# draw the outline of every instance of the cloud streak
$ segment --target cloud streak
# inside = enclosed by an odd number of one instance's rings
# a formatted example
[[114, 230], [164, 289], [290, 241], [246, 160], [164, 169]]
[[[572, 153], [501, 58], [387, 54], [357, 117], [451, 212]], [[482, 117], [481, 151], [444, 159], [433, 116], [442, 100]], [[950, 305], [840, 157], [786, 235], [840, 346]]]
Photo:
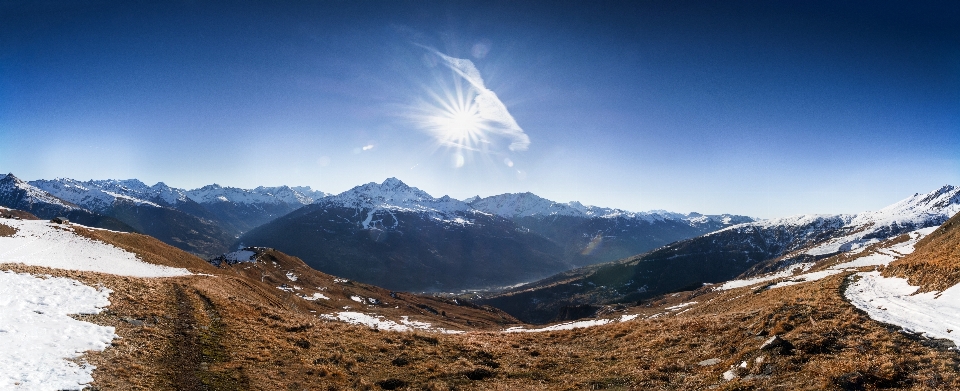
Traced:
[[469, 83], [476, 94], [474, 98], [479, 117], [488, 123], [490, 131], [504, 136], [510, 139], [509, 150], [514, 151], [522, 151], [527, 150], [530, 144], [530, 139], [509, 112], [506, 107], [494, 92], [486, 87], [479, 71], [471, 60], [448, 56], [432, 48], [424, 46], [423, 47], [439, 57], [444, 65], [451, 69]]

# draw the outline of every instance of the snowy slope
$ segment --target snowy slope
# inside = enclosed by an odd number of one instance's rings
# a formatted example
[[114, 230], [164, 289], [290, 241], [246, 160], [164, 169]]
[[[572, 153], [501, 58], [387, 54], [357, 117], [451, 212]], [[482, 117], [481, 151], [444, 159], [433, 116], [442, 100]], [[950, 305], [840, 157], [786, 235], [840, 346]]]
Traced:
[[589, 218], [623, 218], [640, 221], [655, 222], [671, 220], [678, 221], [683, 221], [691, 225], [705, 224], [712, 221], [716, 221], [726, 225], [752, 221], [754, 220], [743, 216], [724, 215], [710, 216], [695, 213], [683, 214], [661, 210], [656, 210], [645, 212], [634, 212], [613, 208], [608, 208], [586, 205], [576, 201], [561, 203], [546, 199], [529, 192], [524, 193], [509, 193], [484, 198], [474, 197], [468, 199], [470, 207], [506, 218], [565, 216]]
[[768, 238], [768, 243], [784, 247], [787, 252], [798, 251], [803, 255], [821, 257], [843, 252], [861, 249], [872, 244], [919, 229], [939, 226], [960, 210], [960, 188], [948, 185], [929, 193], [914, 195], [882, 209], [855, 214], [825, 215], [801, 215], [736, 225], [711, 234], [715, 235], [731, 231], [745, 234], [758, 233]]
[[294, 205], [307, 205], [328, 194], [314, 190], [308, 186], [294, 187], [285, 186], [271, 187], [258, 187], [254, 189], [242, 189], [222, 186], [215, 184], [192, 190], [187, 190], [171, 187], [162, 182], [149, 186], [136, 179], [120, 180], [98, 180], [82, 181], [66, 178], [59, 178], [51, 180], [31, 180], [30, 184], [55, 196], [94, 211], [101, 212], [107, 210], [118, 199], [153, 206], [168, 206], [175, 207], [189, 199], [199, 203], [228, 202], [243, 204], [275, 204], [284, 203]]
[[155, 207], [160, 207], [160, 205], [146, 200], [147, 192], [151, 189], [138, 180], [114, 181], [91, 181], [83, 182], [66, 178], [59, 178], [52, 180], [41, 180], [31, 181], [30, 184], [50, 194], [95, 212], [100, 213], [107, 213], [117, 201], [127, 201], [139, 205], [145, 205]]
[[905, 278], [883, 277], [878, 271], [858, 273], [859, 279], [848, 287], [845, 294], [853, 305], [866, 312], [873, 319], [886, 323], [898, 325], [909, 331], [922, 334], [928, 337], [948, 339], [960, 346], [960, 286], [954, 286], [942, 292], [929, 292], [916, 294], [918, 287], [910, 285]]
[[[23, 194], [17, 196], [19, 204], [49, 204], [58, 206], [68, 210], [79, 209], [76, 205], [71, 204], [44, 191], [16, 177], [12, 174], [8, 174], [4, 178], [0, 179], [0, 195], [4, 195]], [[10, 206], [17, 209], [28, 209], [15, 205]]]
[[30, 265], [72, 270], [97, 272], [136, 277], [169, 277], [193, 274], [185, 269], [168, 267], [146, 263], [138, 259], [136, 255], [111, 245], [74, 234], [69, 227], [40, 220], [25, 220], [3, 219], [2, 223], [17, 229], [16, 233], [9, 237], [0, 237], [0, 263], [19, 263]]
[[96, 314], [109, 304], [110, 290], [93, 288], [68, 278], [43, 278], [7, 271], [0, 271], [0, 346], [0, 390], [48, 390], [81, 389], [92, 381], [93, 366], [73, 361], [89, 350], [101, 351], [107, 347], [116, 336], [114, 328], [76, 320], [68, 315], [75, 314]]
[[[116, 336], [114, 328], [76, 320], [70, 314], [96, 314], [109, 304], [110, 290], [93, 288], [68, 278], [46, 278], [0, 270], [0, 384], [0, 389], [41, 390], [81, 389], [92, 381], [93, 366], [77, 360], [87, 351], [105, 349]], [[14, 263], [70, 270], [88, 271], [136, 277], [172, 277], [192, 274], [188, 270], [144, 263], [136, 255], [111, 245], [76, 235], [70, 225], [60, 225], [41, 220], [0, 219], [0, 223], [17, 229], [13, 236], [0, 236], [0, 264]]]
[[198, 189], [186, 191], [187, 196], [199, 203], [204, 204], [220, 202], [231, 202], [241, 204], [273, 204], [284, 203], [294, 205], [306, 205], [314, 202], [316, 197], [324, 197], [325, 193], [313, 190], [308, 186], [293, 188], [288, 186], [268, 187], [261, 186], [254, 189], [243, 189], [232, 187], [225, 187], [215, 184], [211, 184]]
[[769, 288], [793, 285], [800, 283], [819, 280], [825, 277], [861, 267], [886, 265], [914, 251], [914, 246], [922, 239], [938, 228], [934, 226], [924, 228], [909, 232], [907, 240], [871, 249], [868, 254], [863, 254], [863, 249], [853, 250], [849, 252], [862, 255], [852, 260], [831, 266], [827, 269], [813, 272], [807, 272], [813, 267], [815, 263], [803, 263], [795, 264], [776, 272], [744, 279], [730, 280], [715, 288], [715, 290], [726, 290], [756, 285], [770, 281], [783, 280]]
[[419, 213], [425, 213], [446, 218], [455, 218], [455, 216], [470, 213], [478, 213], [475, 209], [463, 202], [446, 196], [435, 198], [423, 191], [415, 187], [411, 187], [396, 178], [389, 178], [380, 184], [372, 182], [356, 187], [337, 195], [321, 199], [317, 204], [355, 209], [399, 211]]

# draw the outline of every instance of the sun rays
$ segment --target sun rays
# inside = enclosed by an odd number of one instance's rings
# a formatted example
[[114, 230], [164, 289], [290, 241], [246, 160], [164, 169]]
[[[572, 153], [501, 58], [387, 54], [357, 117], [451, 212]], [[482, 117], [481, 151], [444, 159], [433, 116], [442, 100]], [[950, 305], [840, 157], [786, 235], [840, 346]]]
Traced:
[[436, 72], [437, 80], [426, 88], [429, 99], [422, 100], [413, 110], [414, 123], [433, 137], [437, 148], [445, 148], [452, 153], [454, 167], [463, 167], [472, 155], [477, 154], [486, 157], [505, 154], [500, 144], [509, 143], [506, 149], [510, 151], [522, 151], [528, 148], [530, 140], [494, 92], [486, 87], [479, 71], [470, 60], [449, 57], [431, 48], [425, 48], [439, 59], [438, 63], [443, 65], [452, 72]]

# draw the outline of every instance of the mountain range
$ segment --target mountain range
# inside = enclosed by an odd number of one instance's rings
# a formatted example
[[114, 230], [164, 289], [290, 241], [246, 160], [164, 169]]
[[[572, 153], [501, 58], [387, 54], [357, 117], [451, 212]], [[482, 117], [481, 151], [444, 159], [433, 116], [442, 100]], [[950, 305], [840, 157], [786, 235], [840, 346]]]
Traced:
[[[529, 193], [500, 195], [459, 201], [448, 196], [436, 198], [393, 177], [381, 183], [366, 183], [334, 196], [308, 187], [281, 186], [246, 189], [209, 185], [191, 191], [172, 187], [160, 182], [150, 187], [137, 179], [80, 181], [71, 179], [37, 180], [25, 183], [11, 174], [4, 178], [3, 206], [18, 208], [27, 205], [43, 219], [66, 214], [73, 220], [93, 226], [148, 234], [176, 247], [210, 259], [232, 249], [251, 245], [271, 247], [302, 258], [315, 269], [398, 290], [423, 291], [448, 291], [505, 286], [532, 281], [576, 267], [615, 260], [752, 219], [746, 216], [683, 214], [661, 211], [637, 212], [583, 205], [579, 202], [559, 203]], [[16, 194], [31, 195], [26, 205]]]
[[37, 180], [26, 182], [10, 174], [0, 180], [0, 205], [29, 211], [42, 218], [61, 216], [85, 225], [124, 231], [145, 233], [184, 250], [206, 257], [216, 256], [225, 252], [241, 233], [294, 210], [327, 194], [305, 187], [260, 187], [250, 190], [210, 185], [198, 189], [188, 190], [170, 187], [162, 182], [149, 186], [138, 180], [101, 180], [79, 181], [72, 179]]
[[541, 323], [556, 319], [574, 307], [587, 316], [604, 304], [636, 302], [677, 291], [693, 291], [707, 284], [777, 272], [844, 253], [855, 253], [879, 242], [891, 239], [919, 229], [939, 226], [960, 211], [960, 188], [948, 185], [926, 194], [916, 194], [880, 210], [855, 214], [827, 215], [803, 215], [738, 224], [700, 236], [675, 242], [651, 251], [612, 262], [594, 265], [564, 272], [546, 279], [517, 287], [485, 297], [478, 302], [498, 307], [527, 322]]
[[469, 203], [445, 196], [436, 198], [395, 178], [390, 178], [381, 183], [368, 183], [334, 196], [326, 197], [242, 235], [237, 244], [271, 247], [299, 257], [316, 269], [396, 290], [427, 291], [451, 291], [512, 285], [545, 277], [574, 267], [612, 260], [639, 253], [677, 240], [696, 236], [751, 219], [743, 216], [710, 216], [661, 212], [636, 213], [613, 209], [584, 206], [578, 203], [561, 204], [527, 193], [468, 199]]

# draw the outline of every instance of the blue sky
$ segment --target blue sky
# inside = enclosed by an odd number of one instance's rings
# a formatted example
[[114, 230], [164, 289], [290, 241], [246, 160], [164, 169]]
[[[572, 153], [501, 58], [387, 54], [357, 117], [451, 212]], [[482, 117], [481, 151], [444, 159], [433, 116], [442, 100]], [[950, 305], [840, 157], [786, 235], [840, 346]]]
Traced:
[[[800, 213], [851, 213], [879, 208], [913, 194], [960, 182], [960, 6], [947, 3], [668, 1], [597, 2], [423, 2], [6, 1], [0, 3], [0, 170], [28, 179], [67, 177], [78, 179], [135, 178], [189, 189], [211, 183], [233, 186], [306, 185], [335, 194], [360, 184], [395, 176], [436, 196], [466, 197], [530, 191], [547, 198], [639, 211], [657, 209], [774, 217]], [[506, 111], [508, 118], [477, 114], [478, 95]], [[458, 60], [468, 60], [479, 74], [479, 83], [466, 75]], [[514, 144], [525, 136], [530, 145]]]

